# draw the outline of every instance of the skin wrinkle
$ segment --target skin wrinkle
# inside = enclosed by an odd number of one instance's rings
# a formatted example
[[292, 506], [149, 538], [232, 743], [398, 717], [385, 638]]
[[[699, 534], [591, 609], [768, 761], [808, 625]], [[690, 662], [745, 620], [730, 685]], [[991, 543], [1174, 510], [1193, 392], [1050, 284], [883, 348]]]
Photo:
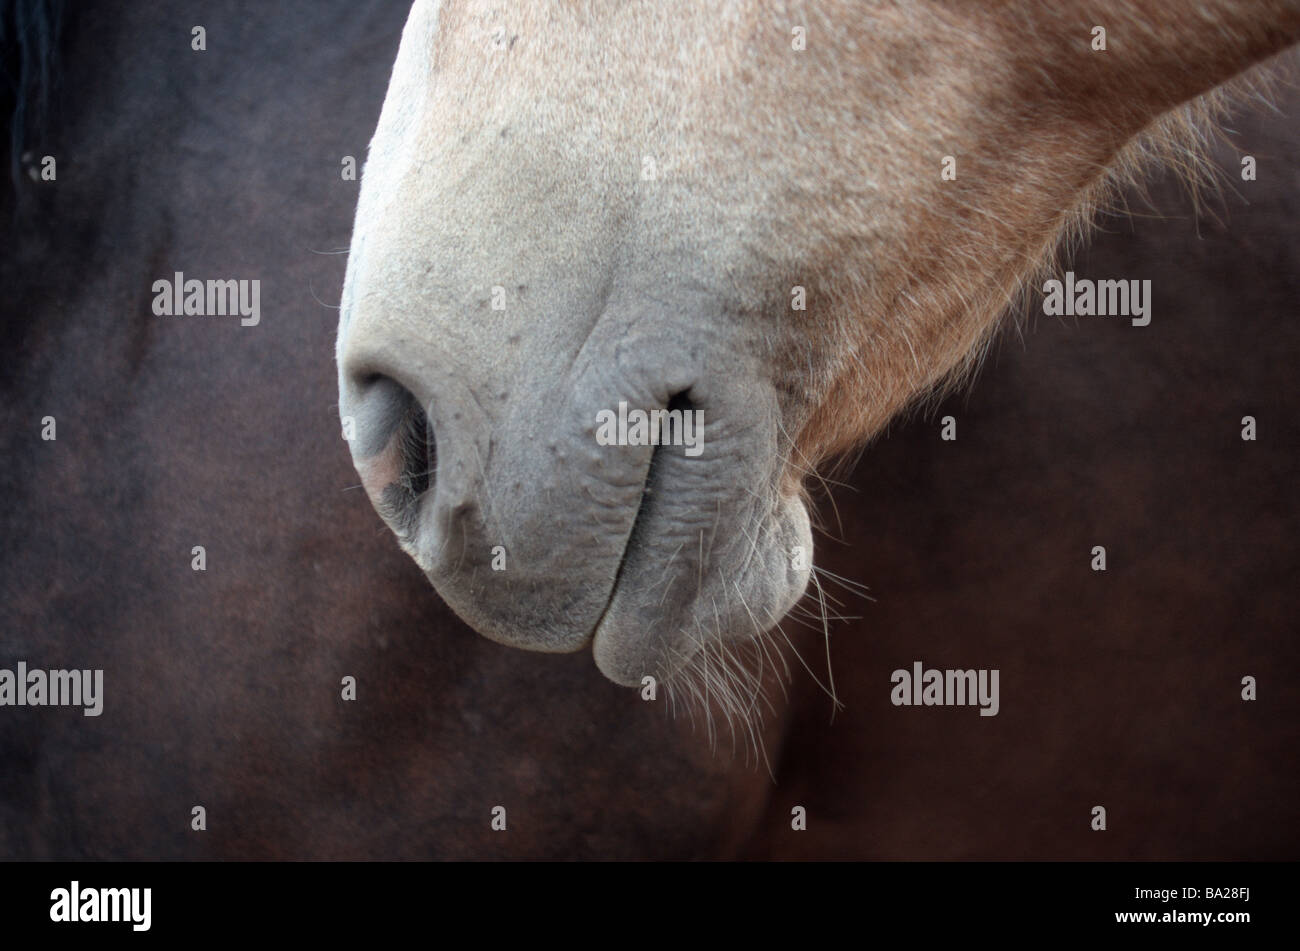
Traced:
[[[704, 11], [691, 4], [525, 5], [505, 16], [487, 4], [443, 4], [424, 41], [435, 65], [423, 78], [419, 113], [392, 105], [410, 127], [379, 125], [364, 177], [354, 241], [366, 241], [366, 261], [349, 271], [348, 286], [384, 281], [383, 294], [351, 297], [371, 314], [351, 337], [392, 335], [383, 310], [404, 314], [403, 331], [469, 380], [516, 381], [508, 407], [482, 408], [502, 447], [497, 464], [542, 482], [507, 499], [498, 530], [468, 525], [461, 555], [509, 527], [525, 547], [547, 511], [565, 523], [548, 530], [562, 551], [534, 547], [467, 606], [454, 572], [431, 571], [435, 585], [471, 624], [508, 643], [548, 650], [576, 650], [593, 638], [597, 663], [612, 680], [635, 684], [646, 671], [672, 679], [698, 654], [708, 689], [740, 683], [726, 637], [780, 621], [814, 576], [785, 567], [795, 544], [811, 553], [806, 478], [873, 439], [898, 413], [934, 402], [976, 373], [1001, 316], [1030, 290], [1118, 186], [1158, 159], [1194, 178], [1201, 173], [1205, 126], [1226, 99], [1208, 91], [1300, 37], [1297, 3], [1173, 5], [1153, 12], [1124, 4], [829, 3], [810, 9], [739, 2]], [[702, 462], [594, 445], [582, 420], [598, 405], [663, 406], [679, 371], [706, 412], [709, 450]], [[440, 284], [527, 284], [527, 300], [511, 300], [495, 328], [441, 309], [418, 318], [431, 270]], [[527, 442], [543, 424], [582, 464], [530, 455]], [[707, 513], [715, 535], [688, 558], [679, 538]], [[576, 602], [575, 590], [592, 591], [583, 612], [558, 618], [553, 605]], [[340, 335], [340, 372], [346, 405], [351, 341]], [[556, 589], [551, 603], [520, 604], [519, 590]], [[421, 86], [399, 55], [393, 89]], [[789, 24], [808, 24], [807, 50], [791, 51]], [[501, 494], [503, 477], [484, 464], [480, 490]], [[439, 173], [414, 179], [400, 168], [414, 157]], [[1092, 24], [1107, 26], [1108, 51], [1090, 50]], [[549, 418], [515, 389], [548, 393]], [[790, 287], [807, 288], [808, 310], [790, 311]], [[957, 181], [940, 179], [942, 156], [957, 158]], [[390, 346], [387, 358], [395, 373], [413, 360]], [[488, 39], [504, 25], [509, 47], [492, 53]], [[434, 7], [417, 4], [412, 20], [435, 19]], [[656, 178], [641, 181], [644, 157], [654, 159]], [[512, 349], [498, 343], [510, 330], [522, 341]], [[594, 314], [584, 330], [567, 318]]]

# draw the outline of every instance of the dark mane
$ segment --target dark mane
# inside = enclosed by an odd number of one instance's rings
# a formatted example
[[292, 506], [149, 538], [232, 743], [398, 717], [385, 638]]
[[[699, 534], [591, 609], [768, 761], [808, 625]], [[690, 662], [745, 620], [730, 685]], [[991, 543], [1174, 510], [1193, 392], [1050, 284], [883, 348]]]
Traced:
[[3, 74], [3, 83], [0, 87], [0, 114], [7, 131], [7, 147], [11, 178], [16, 188], [21, 172], [21, 158], [29, 136], [44, 135], [48, 119], [65, 11], [65, 0], [0, 0], [0, 70]]

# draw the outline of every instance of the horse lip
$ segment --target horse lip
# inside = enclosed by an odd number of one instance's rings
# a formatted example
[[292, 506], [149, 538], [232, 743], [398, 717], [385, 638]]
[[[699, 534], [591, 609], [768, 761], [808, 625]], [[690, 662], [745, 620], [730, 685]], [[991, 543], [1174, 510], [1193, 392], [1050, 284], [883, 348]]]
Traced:
[[[655, 471], [653, 454], [650, 463], [647, 467], [642, 490], [632, 524], [623, 545], [615, 572], [614, 579], [609, 589], [605, 604], [590, 630], [585, 641], [578, 649], [590, 649], [594, 643], [595, 638], [612, 606], [626, 567], [633, 540], [638, 537], [638, 529], [645, 511], [645, 498], [653, 491], [650, 485], [651, 474]], [[656, 455], [663, 447], [655, 447]]]

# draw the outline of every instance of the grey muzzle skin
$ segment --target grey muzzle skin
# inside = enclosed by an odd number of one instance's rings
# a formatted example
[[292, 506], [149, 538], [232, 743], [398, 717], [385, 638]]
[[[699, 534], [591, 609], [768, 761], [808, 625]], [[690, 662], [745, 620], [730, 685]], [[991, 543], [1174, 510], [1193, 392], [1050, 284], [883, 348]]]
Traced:
[[[754, 637], [776, 624], [805, 591], [812, 546], [808, 516], [800, 499], [779, 495], [781, 449], [776, 396], [755, 362], [641, 301], [611, 299], [567, 365], [529, 358], [549, 341], [522, 315], [502, 319], [492, 355], [484, 360], [481, 345], [458, 347], [466, 335], [419, 331], [389, 309], [355, 305], [344, 315], [340, 338], [340, 406], [354, 461], [373, 504], [443, 598], [474, 630], [502, 644], [547, 652], [574, 652], [591, 643], [598, 666], [614, 682], [630, 685], [673, 675], [705, 642]], [[697, 445], [603, 445], [598, 431], [611, 412], [687, 411], [703, 423]], [[422, 324], [435, 329], [458, 319], [446, 314]]]

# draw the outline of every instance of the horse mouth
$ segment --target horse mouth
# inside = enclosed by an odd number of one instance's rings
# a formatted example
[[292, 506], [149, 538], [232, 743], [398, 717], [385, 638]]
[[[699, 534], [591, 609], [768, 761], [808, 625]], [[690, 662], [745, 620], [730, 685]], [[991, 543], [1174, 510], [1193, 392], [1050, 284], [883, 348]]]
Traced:
[[651, 501], [655, 492], [656, 473], [662, 470], [662, 462], [663, 446], [657, 446], [652, 454], [630, 532], [619, 558], [605, 606], [590, 632], [587, 643], [582, 646], [593, 645], [607, 618], [627, 569], [630, 554], [648, 531], [653, 530], [647, 524], [650, 520]]

